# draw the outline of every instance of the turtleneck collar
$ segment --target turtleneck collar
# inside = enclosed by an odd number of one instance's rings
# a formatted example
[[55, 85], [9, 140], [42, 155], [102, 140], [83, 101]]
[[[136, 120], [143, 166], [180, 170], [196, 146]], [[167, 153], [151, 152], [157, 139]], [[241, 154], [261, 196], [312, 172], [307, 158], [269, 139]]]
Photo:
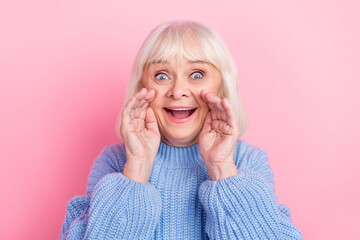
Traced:
[[176, 168], [189, 168], [204, 164], [204, 162], [199, 154], [198, 143], [195, 144], [188, 147], [177, 147], [168, 145], [161, 141], [160, 144], [157, 155], [155, 159], [154, 164], [162, 164], [160, 165]]

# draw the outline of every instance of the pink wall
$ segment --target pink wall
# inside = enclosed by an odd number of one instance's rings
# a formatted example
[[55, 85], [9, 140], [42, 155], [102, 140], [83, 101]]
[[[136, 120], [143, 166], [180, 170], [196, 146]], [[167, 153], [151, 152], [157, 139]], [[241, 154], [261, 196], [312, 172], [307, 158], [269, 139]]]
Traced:
[[293, 222], [302, 230], [304, 239], [353, 239], [358, 237], [358, 216], [360, 212], [359, 175], [360, 161], [359, 65], [360, 61], [359, 4], [354, 1], [263, 1], [201, 1], [183, 0], [178, 2], [161, 0], [145, 1], [55, 1], [35, 0], [31, 1], [3, 1], [0, 7], [0, 95], [1, 123], [0, 180], [1, 198], [0, 239], [57, 239], [65, 214], [66, 203], [74, 196], [84, 194], [88, 175], [94, 160], [104, 146], [118, 141], [114, 132], [115, 119], [121, 107], [132, 61], [142, 42], [152, 28], [165, 21], [175, 19], [190, 19], [204, 22], [218, 31], [228, 45], [238, 66], [242, 98], [250, 120], [250, 127], [242, 139], [266, 150], [275, 176], [275, 186], [279, 202], [287, 204], [290, 208]]

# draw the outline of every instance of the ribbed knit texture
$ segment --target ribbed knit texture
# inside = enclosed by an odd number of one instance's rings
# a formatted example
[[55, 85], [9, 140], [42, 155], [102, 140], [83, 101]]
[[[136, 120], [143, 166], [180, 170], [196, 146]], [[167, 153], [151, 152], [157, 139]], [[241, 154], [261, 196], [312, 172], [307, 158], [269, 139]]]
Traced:
[[89, 176], [86, 195], [73, 197], [67, 205], [67, 213], [58, 239], [302, 239], [302, 233], [291, 223], [290, 212], [286, 205], [277, 203], [274, 187], [273, 175], [265, 151], [239, 140], [236, 145], [234, 161], [238, 169], [238, 175], [219, 181], [210, 181], [206, 168], [198, 150], [198, 144], [184, 148], [172, 147], [161, 142], [153, 167], [151, 176], [147, 184], [136, 183], [122, 175], [123, 168], [126, 161], [126, 152], [123, 144], [114, 144], [104, 148], [94, 163]]

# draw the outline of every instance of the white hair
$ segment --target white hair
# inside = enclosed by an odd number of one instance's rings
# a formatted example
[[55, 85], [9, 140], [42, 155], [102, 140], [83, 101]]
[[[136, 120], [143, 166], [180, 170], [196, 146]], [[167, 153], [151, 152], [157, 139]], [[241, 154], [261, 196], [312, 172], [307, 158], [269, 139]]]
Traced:
[[[158, 62], [163, 63], [175, 57], [180, 61], [185, 57], [191, 61], [205, 61], [210, 63], [220, 71], [222, 79], [220, 93], [221, 98], [228, 98], [236, 116], [241, 137], [248, 127], [248, 120], [241, 101], [238, 90], [238, 78], [235, 64], [231, 55], [227, 47], [221, 38], [213, 29], [206, 25], [198, 22], [183, 20], [177, 20], [164, 23], [153, 29], [143, 43], [134, 60], [128, 84], [125, 98], [123, 104], [123, 108], [127, 103], [143, 86], [142, 80], [144, 68], [150, 63]], [[195, 47], [186, 45], [186, 41], [190, 33], [195, 39], [199, 43], [200, 51], [193, 51]], [[116, 119], [116, 134], [121, 139], [120, 132], [122, 110]]]

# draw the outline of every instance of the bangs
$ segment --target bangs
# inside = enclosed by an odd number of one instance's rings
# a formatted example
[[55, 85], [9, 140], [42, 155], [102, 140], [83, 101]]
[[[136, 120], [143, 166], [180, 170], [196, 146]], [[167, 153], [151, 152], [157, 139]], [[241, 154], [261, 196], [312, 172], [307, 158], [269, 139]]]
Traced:
[[145, 65], [157, 63], [165, 64], [169, 62], [173, 59], [179, 63], [184, 61], [184, 57], [190, 61], [201, 61], [213, 63], [209, 61], [209, 59], [204, 52], [204, 49], [201, 47], [202, 45], [199, 40], [195, 38], [195, 44], [188, 41], [189, 34], [178, 34], [175, 32], [167, 32], [161, 36], [159, 41], [155, 42], [153, 47], [152, 47]]

